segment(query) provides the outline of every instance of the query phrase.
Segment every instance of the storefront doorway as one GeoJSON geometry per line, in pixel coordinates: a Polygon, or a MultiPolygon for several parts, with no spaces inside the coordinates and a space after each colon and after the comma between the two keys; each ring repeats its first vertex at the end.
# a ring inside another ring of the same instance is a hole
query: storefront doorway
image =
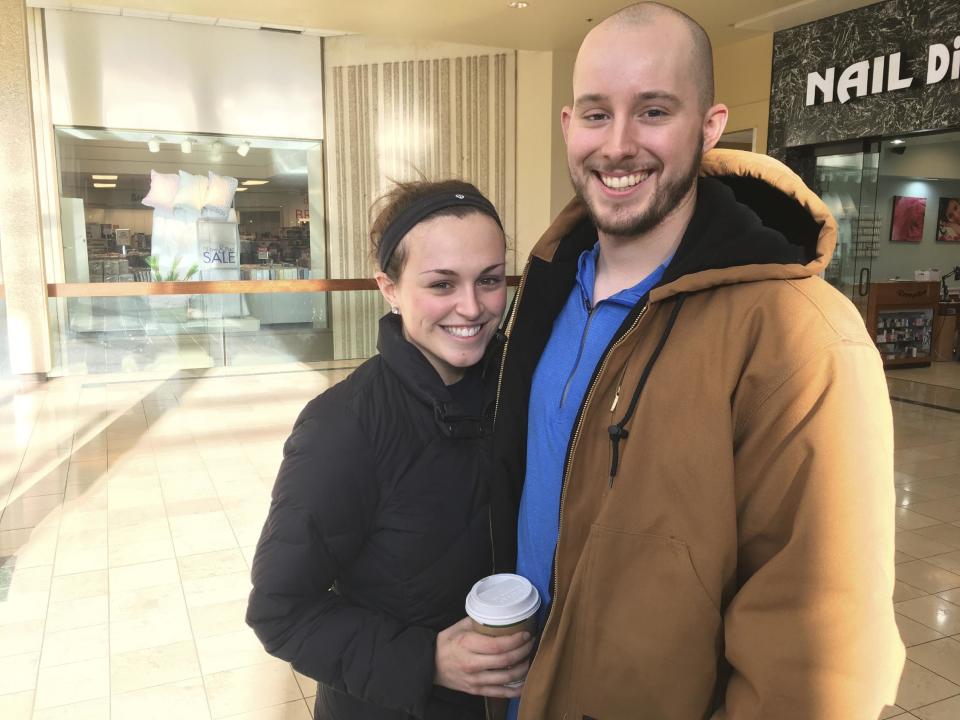
{"type": "Polygon", "coordinates": [[[824,278],[852,300],[865,315],[873,262],[879,253],[879,217],[877,206],[879,143],[867,142],[858,145],[839,147],[835,146],[818,149],[816,156],[815,190],[825,202],[836,219],[838,226],[837,247],[824,278]]]}

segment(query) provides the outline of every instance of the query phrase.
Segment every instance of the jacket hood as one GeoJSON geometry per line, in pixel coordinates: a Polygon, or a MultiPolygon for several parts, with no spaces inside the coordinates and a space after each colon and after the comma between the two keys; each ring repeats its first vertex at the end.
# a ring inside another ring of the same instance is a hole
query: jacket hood
{"type": "MultiPolygon", "coordinates": [[[[770,279],[797,279],[820,274],[829,262],[836,244],[837,226],[827,207],[792,170],[769,156],[734,150],[711,150],[702,160],[694,213],[674,257],[657,287],[649,294],[653,302],[681,293],[689,293],[716,286],[770,279]]],[[[597,242],[597,232],[582,201],[575,197],[561,213],[533,249],[532,255],[548,261],[576,256],[597,242]]]]}

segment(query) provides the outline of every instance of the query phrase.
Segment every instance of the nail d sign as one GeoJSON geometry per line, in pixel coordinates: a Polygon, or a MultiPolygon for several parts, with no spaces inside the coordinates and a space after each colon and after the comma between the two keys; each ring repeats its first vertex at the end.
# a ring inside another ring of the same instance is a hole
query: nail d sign
{"type": "MultiPolygon", "coordinates": [[[[825,104],[838,100],[842,105],[853,98],[910,88],[915,78],[902,75],[901,52],[849,64],[837,77],[836,67],[827,68],[823,74],[812,72],[807,75],[806,106],[814,105],[819,101],[825,104]]],[[[935,43],[928,47],[926,85],[936,84],[946,79],[955,80],[960,79],[960,35],[952,41],[952,50],[946,43],[935,43]]]]}

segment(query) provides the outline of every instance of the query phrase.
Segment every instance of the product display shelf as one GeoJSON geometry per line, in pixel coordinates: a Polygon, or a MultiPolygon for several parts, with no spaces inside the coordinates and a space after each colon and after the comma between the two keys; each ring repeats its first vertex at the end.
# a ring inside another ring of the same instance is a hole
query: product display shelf
{"type": "Polygon", "coordinates": [[[938,302],[938,284],[934,282],[886,282],[871,284],[868,301],[867,326],[881,355],[885,367],[909,366],[926,366],[930,364],[936,339],[934,317],[938,302]]]}

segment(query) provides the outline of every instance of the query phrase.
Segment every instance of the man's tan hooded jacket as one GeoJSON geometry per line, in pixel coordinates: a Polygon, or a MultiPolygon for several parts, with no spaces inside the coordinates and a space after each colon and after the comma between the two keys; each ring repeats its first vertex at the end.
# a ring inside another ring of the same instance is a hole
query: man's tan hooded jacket
{"type": "MultiPolygon", "coordinates": [[[[880,358],[854,305],[819,277],[834,251],[836,224],[824,205],[788,168],[767,157],[734,151],[711,151],[703,161],[696,212],[662,281],[624,322],[596,370],[576,422],[566,459],[554,571],[554,601],[520,703],[520,720],[874,720],[894,699],[905,655],[893,616],[894,495],[892,418],[880,358]]],[[[573,286],[577,256],[596,242],[596,231],[581,205],[572,202],[534,249],[508,321],[496,430],[499,482],[510,481],[498,502],[517,503],[522,489],[530,380],[557,314],[573,286]]],[[[515,548],[499,544],[498,566],[509,568],[515,548]]],[[[494,527],[494,538],[508,537],[515,528],[494,527]]]]}

